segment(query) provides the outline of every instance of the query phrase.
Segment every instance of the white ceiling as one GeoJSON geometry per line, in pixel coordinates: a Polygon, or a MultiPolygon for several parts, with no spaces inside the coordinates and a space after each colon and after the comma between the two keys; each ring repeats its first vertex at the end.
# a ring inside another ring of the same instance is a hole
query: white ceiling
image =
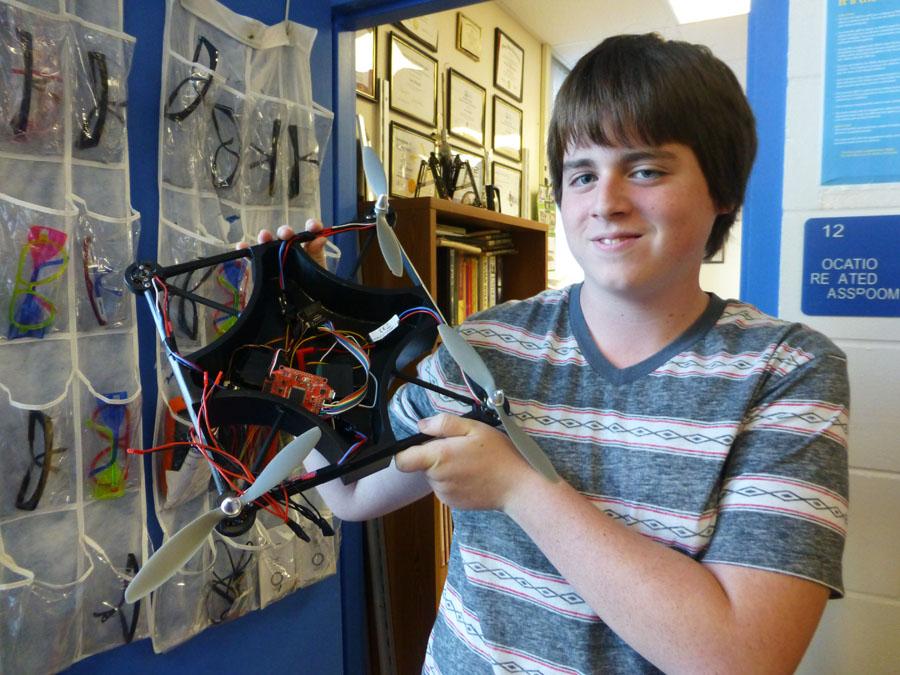
{"type": "Polygon", "coordinates": [[[495,0],[497,4],[542,42],[549,44],[557,58],[569,67],[605,37],[615,34],[657,32],[670,39],[677,39],[708,45],[716,55],[731,66],[742,83],[745,83],[747,15],[683,25],[679,25],[666,0],[495,0]]]}

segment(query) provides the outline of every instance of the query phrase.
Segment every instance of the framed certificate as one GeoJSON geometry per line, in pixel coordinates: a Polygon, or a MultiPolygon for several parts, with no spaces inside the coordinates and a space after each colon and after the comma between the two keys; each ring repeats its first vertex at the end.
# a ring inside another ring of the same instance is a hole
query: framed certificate
{"type": "MultiPolygon", "coordinates": [[[[416,188],[422,161],[427,161],[434,148],[434,140],[427,135],[405,126],[392,122],[390,126],[390,182],[389,189],[390,195],[400,197],[413,197],[416,193],[416,188]]],[[[419,196],[434,196],[434,184],[427,173],[429,178],[419,191],[419,196]]]]}
{"type": "Polygon", "coordinates": [[[417,48],[392,33],[390,37],[389,63],[390,81],[390,109],[404,114],[433,128],[437,123],[437,61],[417,48]]]}
{"type": "Polygon", "coordinates": [[[499,192],[500,213],[521,217],[522,201],[522,171],[512,167],[495,161],[492,166],[493,184],[499,192]]]}
{"type": "Polygon", "coordinates": [[[492,149],[498,154],[516,161],[522,161],[522,141],[523,111],[497,96],[493,96],[493,120],[492,149]]]}
{"type": "Polygon", "coordinates": [[[486,90],[476,83],[450,67],[448,70],[447,111],[448,130],[451,135],[478,145],[484,145],[485,128],[486,90]]]}
{"type": "Polygon", "coordinates": [[[400,21],[397,25],[402,31],[425,46],[432,51],[437,51],[438,45],[438,21],[436,15],[426,15],[400,21]]]}
{"type": "Polygon", "coordinates": [[[499,28],[495,28],[494,74],[494,86],[510,96],[518,102],[522,101],[524,66],[524,50],[499,28]]]}
{"type": "Polygon", "coordinates": [[[377,33],[375,28],[367,28],[356,31],[355,36],[356,94],[373,101],[377,101],[376,85],[377,77],[377,33]]]}
{"type": "Polygon", "coordinates": [[[477,61],[480,60],[482,52],[482,32],[480,26],[460,12],[457,15],[457,36],[456,45],[457,49],[477,61]]]}

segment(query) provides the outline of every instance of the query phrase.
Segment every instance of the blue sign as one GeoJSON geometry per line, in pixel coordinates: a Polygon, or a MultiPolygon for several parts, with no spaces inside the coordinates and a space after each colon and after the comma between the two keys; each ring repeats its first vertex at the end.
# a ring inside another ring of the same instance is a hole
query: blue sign
{"type": "Polygon", "coordinates": [[[807,315],[840,316],[900,317],[900,215],[872,216],[817,218],[810,219],[805,223],[802,295],[802,311],[807,315]]]}
{"type": "Polygon", "coordinates": [[[826,43],[823,136],[822,181],[823,185],[892,182],[900,180],[900,133],[900,59],[896,58],[897,50],[896,37],[900,31],[900,0],[828,0],[826,43]]]}

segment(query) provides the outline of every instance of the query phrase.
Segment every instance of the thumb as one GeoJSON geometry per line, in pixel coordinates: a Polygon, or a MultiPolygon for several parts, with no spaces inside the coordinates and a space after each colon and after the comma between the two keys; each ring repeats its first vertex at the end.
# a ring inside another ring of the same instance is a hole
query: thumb
{"type": "Polygon", "coordinates": [[[436,464],[437,458],[434,452],[425,444],[406,449],[395,455],[394,460],[395,466],[400,472],[409,473],[420,471],[426,471],[436,464]]]}

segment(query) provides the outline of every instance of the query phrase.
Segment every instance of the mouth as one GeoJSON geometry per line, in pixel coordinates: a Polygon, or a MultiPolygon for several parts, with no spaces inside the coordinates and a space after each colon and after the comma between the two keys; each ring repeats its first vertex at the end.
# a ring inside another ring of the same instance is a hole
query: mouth
{"type": "Polygon", "coordinates": [[[617,233],[607,236],[597,237],[593,238],[594,242],[604,248],[616,248],[639,239],[641,235],[630,233],[617,233]]]}

